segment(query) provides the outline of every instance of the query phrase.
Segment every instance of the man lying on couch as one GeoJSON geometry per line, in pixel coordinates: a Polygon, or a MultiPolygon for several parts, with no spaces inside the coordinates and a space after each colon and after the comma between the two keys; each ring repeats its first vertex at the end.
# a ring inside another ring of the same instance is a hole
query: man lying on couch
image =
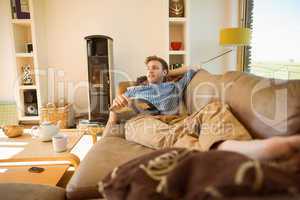
{"type": "MultiPolygon", "coordinates": [[[[300,136],[276,137],[261,140],[257,139],[252,139],[249,133],[230,111],[229,106],[218,101],[214,101],[193,114],[173,123],[166,122],[157,116],[147,115],[139,115],[127,121],[125,125],[125,136],[127,140],[133,141],[152,148],[157,149],[172,147],[180,147],[195,148],[204,151],[213,150],[211,149],[239,152],[255,159],[268,160],[284,157],[292,154],[300,149],[300,136]]],[[[180,103],[182,100],[184,90],[196,72],[195,70],[189,70],[185,67],[169,72],[167,62],[161,58],[156,56],[151,56],[146,59],[147,71],[147,83],[136,87],[128,88],[124,94],[116,97],[112,106],[115,110],[128,106],[132,98],[144,99],[153,104],[162,115],[169,116],[173,116],[179,112],[180,103]],[[184,76],[176,82],[166,82],[167,75],[180,75],[184,76]]],[[[109,117],[103,136],[110,135],[113,129],[119,129],[118,120],[118,116],[115,111],[111,111],[109,117]]]]}

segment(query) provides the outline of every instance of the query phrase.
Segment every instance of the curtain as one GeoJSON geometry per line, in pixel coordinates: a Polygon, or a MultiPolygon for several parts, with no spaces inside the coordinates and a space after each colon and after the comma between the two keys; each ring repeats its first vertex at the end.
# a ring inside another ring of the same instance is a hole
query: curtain
{"type": "MultiPolygon", "coordinates": [[[[244,7],[245,12],[244,21],[244,27],[248,28],[253,29],[253,16],[254,0],[245,0],[245,5],[244,3],[245,9],[244,7]]],[[[251,61],[251,46],[247,46],[244,48],[243,65],[244,63],[243,69],[248,72],[249,70],[250,65],[251,61]]]]}

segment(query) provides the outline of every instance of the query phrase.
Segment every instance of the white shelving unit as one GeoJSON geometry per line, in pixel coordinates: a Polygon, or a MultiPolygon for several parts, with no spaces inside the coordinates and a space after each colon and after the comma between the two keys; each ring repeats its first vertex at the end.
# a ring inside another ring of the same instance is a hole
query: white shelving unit
{"type": "Polygon", "coordinates": [[[32,23],[32,20],[30,19],[12,19],[12,24],[21,25],[22,26],[26,26],[30,27],[32,23]]]}
{"type": "Polygon", "coordinates": [[[22,90],[36,90],[37,88],[37,86],[35,85],[23,85],[19,86],[19,89],[22,90]]]}
{"type": "Polygon", "coordinates": [[[169,55],[186,55],[186,51],[184,50],[171,51],[173,50],[169,51],[169,55]]]}
{"type": "Polygon", "coordinates": [[[19,117],[19,120],[22,121],[39,121],[40,119],[40,117],[38,116],[23,116],[19,117]]]}
{"type": "Polygon", "coordinates": [[[29,57],[33,57],[34,56],[33,53],[17,53],[15,54],[17,58],[22,58],[29,57]]]}
{"type": "Polygon", "coordinates": [[[189,23],[189,0],[183,0],[184,6],[184,16],[182,17],[170,17],[169,12],[170,4],[170,0],[166,0],[168,1],[168,9],[167,13],[168,21],[168,33],[169,31],[168,38],[168,61],[170,66],[170,70],[172,70],[174,65],[177,64],[183,64],[184,66],[188,66],[190,61],[189,54],[190,51],[188,27],[189,23]],[[180,49],[178,50],[173,50],[171,46],[171,42],[181,42],[182,44],[180,49]]]}
{"type": "Polygon", "coordinates": [[[185,24],[186,20],[186,17],[169,17],[169,22],[175,24],[185,24]]]}
{"type": "Polygon", "coordinates": [[[43,73],[42,70],[46,69],[47,65],[45,53],[45,47],[46,43],[43,39],[44,35],[44,24],[43,17],[44,13],[43,8],[44,0],[27,0],[29,7],[30,19],[11,19],[11,21],[13,32],[13,38],[15,57],[15,62],[18,79],[17,82],[17,95],[16,99],[18,108],[18,117],[19,121],[39,121],[40,117],[40,107],[47,102],[47,73],[43,73]],[[30,85],[23,84],[23,68],[25,65],[29,66],[32,76],[33,83],[30,85]],[[37,114],[30,114],[27,110],[29,106],[33,106],[37,108],[38,112],[37,114]],[[33,48],[33,52],[27,52],[26,44],[32,43],[33,48]]]}

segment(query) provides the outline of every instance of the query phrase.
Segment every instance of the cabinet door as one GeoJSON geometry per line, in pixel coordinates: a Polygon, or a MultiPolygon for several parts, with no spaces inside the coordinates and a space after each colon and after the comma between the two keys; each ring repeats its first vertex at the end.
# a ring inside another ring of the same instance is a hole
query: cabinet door
{"type": "Polygon", "coordinates": [[[92,120],[100,120],[108,114],[109,103],[110,89],[108,64],[108,60],[107,56],[91,56],[87,59],[89,59],[89,79],[90,101],[90,106],[91,116],[92,120]]]}
{"type": "Polygon", "coordinates": [[[108,115],[109,104],[110,88],[108,59],[107,44],[107,39],[101,39],[97,38],[88,42],[88,61],[89,71],[88,69],[89,75],[89,86],[90,108],[90,120],[105,121],[108,115]]]}

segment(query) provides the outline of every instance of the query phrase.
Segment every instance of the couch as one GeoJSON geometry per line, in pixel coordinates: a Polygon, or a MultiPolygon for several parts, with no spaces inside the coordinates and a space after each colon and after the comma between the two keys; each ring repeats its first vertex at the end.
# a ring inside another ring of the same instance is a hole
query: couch
{"type": "MultiPolygon", "coordinates": [[[[230,106],[233,113],[248,130],[251,134],[253,138],[268,138],[274,136],[286,136],[300,133],[300,80],[291,80],[287,81],[270,79],[259,77],[245,73],[236,71],[227,73],[223,75],[213,75],[204,70],[199,70],[187,87],[185,91],[183,104],[185,112],[189,114],[198,110],[214,99],[218,99],[226,103],[230,106]]],[[[112,136],[108,136],[100,139],[91,149],[83,160],[68,184],[66,190],[67,199],[88,199],[101,198],[98,188],[98,182],[104,178],[115,167],[141,155],[154,151],[154,150],[135,143],[126,141],[123,137],[112,136]]]]}
{"type": "MultiPolygon", "coordinates": [[[[182,112],[191,113],[198,110],[214,99],[218,99],[230,105],[232,112],[248,130],[251,134],[253,138],[268,138],[274,136],[286,136],[300,133],[300,80],[289,80],[289,81],[269,79],[256,76],[241,72],[228,72],[223,75],[213,75],[204,70],[200,70],[193,78],[185,91],[182,112]]],[[[117,166],[137,157],[154,151],[154,150],[135,143],[126,141],[124,137],[108,136],[100,139],[91,149],[83,160],[68,184],[66,190],[61,188],[42,185],[25,184],[15,183],[4,183],[0,184],[0,194],[1,198],[9,200],[20,199],[47,199],[51,200],[76,199],[100,199],[102,198],[98,190],[98,182],[102,180],[105,176],[117,166]]],[[[124,91],[126,87],[122,86],[120,92],[124,91]]],[[[285,197],[276,197],[276,199],[285,199],[285,197]]],[[[131,83],[127,85],[132,85],[135,83],[131,83]]],[[[298,200],[298,197],[293,198],[298,200]]]]}

